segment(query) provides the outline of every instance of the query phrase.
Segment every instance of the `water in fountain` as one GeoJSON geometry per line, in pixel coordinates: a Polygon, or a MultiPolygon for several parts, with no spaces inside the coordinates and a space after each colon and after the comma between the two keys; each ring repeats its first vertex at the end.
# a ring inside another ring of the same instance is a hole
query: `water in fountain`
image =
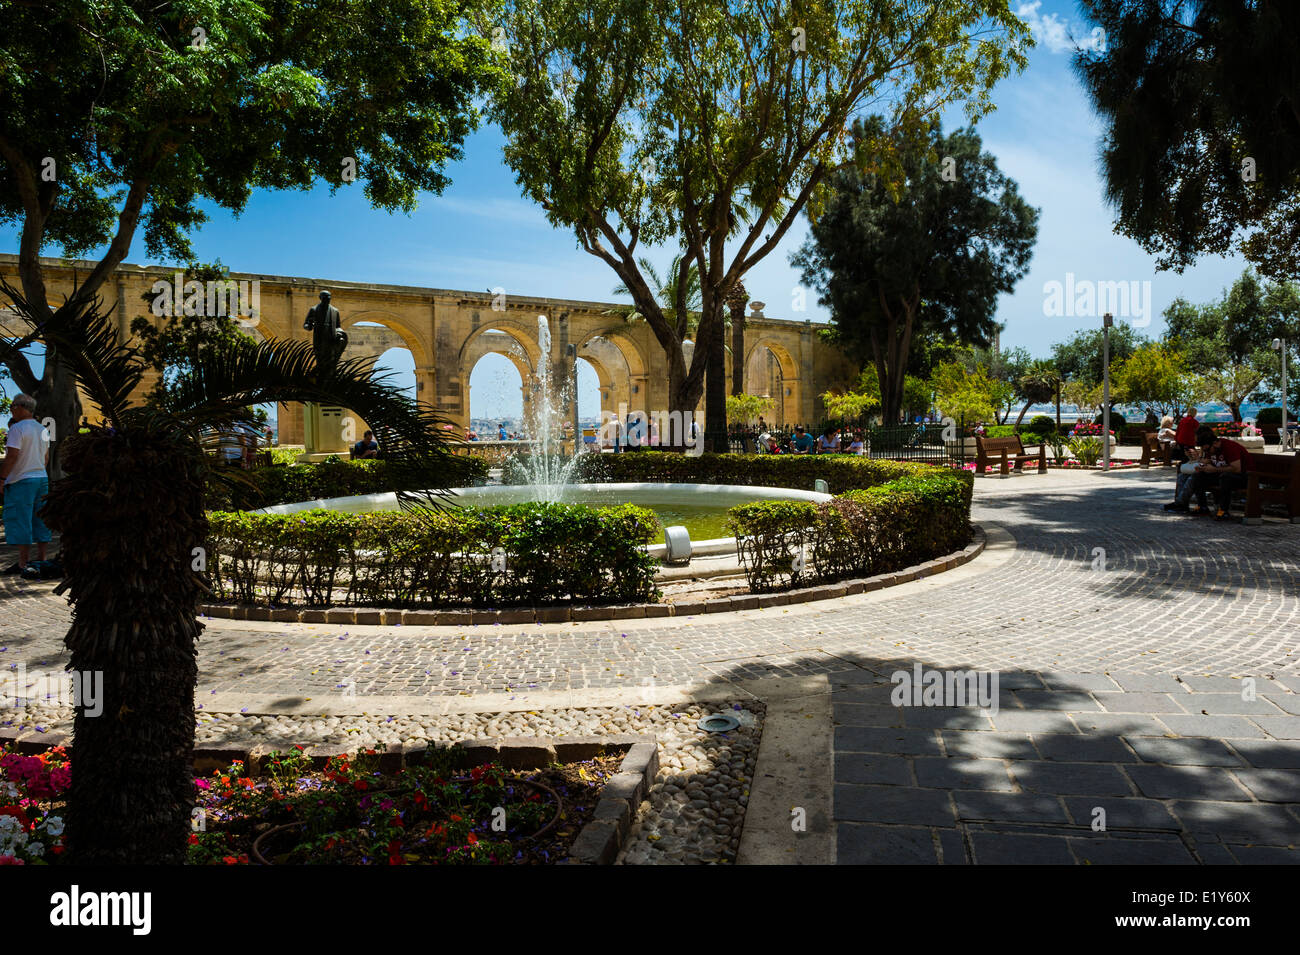
{"type": "MultiPolygon", "coordinates": [[[[551,380],[551,337],[547,316],[538,315],[538,338],[541,355],[538,372],[539,386],[532,399],[527,414],[529,433],[533,441],[531,452],[524,463],[529,484],[536,488],[535,499],[541,501],[557,501],[562,496],[563,488],[569,482],[577,460],[576,455],[566,456],[563,449],[562,428],[557,416],[572,398],[572,384],[567,382],[561,395],[553,395],[551,380]]],[[[581,435],[575,435],[575,441],[581,441],[581,435]]]]}

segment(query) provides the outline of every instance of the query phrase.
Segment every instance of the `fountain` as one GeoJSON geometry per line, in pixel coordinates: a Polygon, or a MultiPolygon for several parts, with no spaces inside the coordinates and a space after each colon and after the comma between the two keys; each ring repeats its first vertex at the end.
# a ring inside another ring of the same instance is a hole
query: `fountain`
{"type": "Polygon", "coordinates": [[[526,413],[528,433],[533,440],[530,453],[520,462],[528,479],[527,486],[533,489],[532,500],[547,502],[559,501],[563,496],[563,489],[569,482],[577,461],[577,451],[581,446],[581,436],[575,433],[574,440],[575,454],[565,457],[562,439],[557,440],[557,414],[570,400],[574,400],[572,382],[565,383],[557,408],[552,388],[551,337],[548,320],[545,315],[538,315],[538,339],[541,356],[537,373],[538,384],[526,413]]]}
{"type": "MultiPolygon", "coordinates": [[[[653,509],[665,525],[683,524],[691,531],[693,553],[698,556],[735,554],[736,543],[725,526],[726,509],[744,503],[763,500],[825,501],[831,497],[825,492],[783,488],[694,484],[573,484],[571,480],[581,446],[581,434],[574,434],[574,455],[564,455],[562,428],[557,415],[573,397],[572,382],[567,382],[558,396],[552,390],[551,333],[546,315],[538,315],[538,336],[541,356],[536,376],[537,384],[525,415],[533,452],[516,461],[527,480],[524,484],[455,488],[450,504],[465,507],[483,507],[530,502],[564,502],[597,506],[632,503],[653,509]]],[[[397,495],[389,492],[271,506],[261,510],[265,513],[290,513],[321,508],[352,513],[397,509],[397,495]]],[[[656,556],[664,556],[665,544],[652,544],[647,549],[656,556]]]]}

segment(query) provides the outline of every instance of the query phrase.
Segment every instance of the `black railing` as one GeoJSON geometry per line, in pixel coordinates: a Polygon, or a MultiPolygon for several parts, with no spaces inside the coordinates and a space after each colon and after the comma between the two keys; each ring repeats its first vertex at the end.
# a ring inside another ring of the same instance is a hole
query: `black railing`
{"type": "MultiPolygon", "coordinates": [[[[879,426],[868,423],[845,422],[840,425],[840,444],[837,452],[826,451],[824,434],[812,434],[813,453],[859,453],[875,459],[915,462],[960,468],[974,456],[966,452],[963,427],[950,421],[879,426]]],[[[769,453],[769,445],[773,443],[780,454],[795,453],[795,428],[788,425],[779,426],[771,425],[761,432],[754,428],[729,428],[729,445],[732,453],[769,453]]]]}

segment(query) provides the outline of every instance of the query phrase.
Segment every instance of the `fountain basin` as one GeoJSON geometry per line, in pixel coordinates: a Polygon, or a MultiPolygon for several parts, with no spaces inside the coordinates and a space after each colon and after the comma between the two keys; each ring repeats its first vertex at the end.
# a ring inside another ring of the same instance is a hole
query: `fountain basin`
{"type": "MultiPolygon", "coordinates": [[[[450,503],[454,506],[487,507],[537,501],[542,499],[600,507],[628,503],[648,508],[658,514],[663,525],[683,524],[690,529],[694,555],[735,554],[735,539],[722,530],[726,510],[740,504],[766,500],[821,502],[832,499],[830,494],[795,489],[731,485],[649,483],[616,483],[612,484],[570,484],[557,488],[532,485],[489,486],[452,489],[450,503]]],[[[398,509],[396,493],[387,492],[277,505],[261,509],[255,513],[286,514],[307,510],[325,509],[348,513],[362,513],[398,509]]],[[[653,556],[664,556],[665,544],[657,543],[647,546],[653,556]]]]}

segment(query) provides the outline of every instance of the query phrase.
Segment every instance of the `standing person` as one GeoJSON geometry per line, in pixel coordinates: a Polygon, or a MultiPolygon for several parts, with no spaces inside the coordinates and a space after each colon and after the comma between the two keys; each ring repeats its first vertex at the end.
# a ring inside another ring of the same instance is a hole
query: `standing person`
{"type": "Polygon", "coordinates": [[[508,433],[506,427],[505,422],[501,422],[498,430],[499,434],[499,440],[503,440],[503,441],[508,439],[508,433]]]}
{"type": "Polygon", "coordinates": [[[1185,415],[1179,422],[1175,435],[1175,442],[1177,446],[1173,453],[1176,460],[1188,460],[1187,452],[1197,445],[1197,433],[1200,423],[1196,417],[1197,409],[1189,406],[1185,415]]]}
{"type": "Polygon", "coordinates": [[[34,417],[36,402],[30,395],[18,394],[12,402],[13,422],[7,433],[5,455],[0,465],[0,475],[4,480],[4,501],[3,516],[7,543],[18,546],[18,561],[5,573],[21,573],[23,577],[31,579],[41,576],[37,568],[28,566],[31,544],[36,542],[39,561],[43,564],[47,558],[47,545],[53,536],[38,514],[48,492],[47,468],[50,442],[49,432],[34,417]]]}
{"type": "Polygon", "coordinates": [[[1193,493],[1197,494],[1199,507],[1192,513],[1207,514],[1207,492],[1213,489],[1216,499],[1216,519],[1222,521],[1231,519],[1230,506],[1233,492],[1246,486],[1251,454],[1238,442],[1215,435],[1211,428],[1203,426],[1197,432],[1196,441],[1202,452],[1203,459],[1197,466],[1197,472],[1193,479],[1193,493]]]}

